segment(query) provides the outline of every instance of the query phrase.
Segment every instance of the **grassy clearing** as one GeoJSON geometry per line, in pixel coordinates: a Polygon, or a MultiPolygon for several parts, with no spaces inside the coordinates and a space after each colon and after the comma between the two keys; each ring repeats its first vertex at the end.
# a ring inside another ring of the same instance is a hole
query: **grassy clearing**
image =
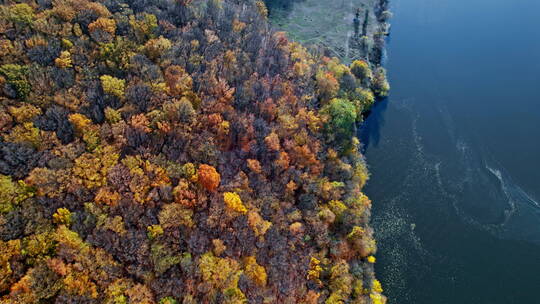
{"type": "Polygon", "coordinates": [[[319,0],[306,0],[294,4],[291,10],[286,12],[282,11],[273,12],[272,22],[275,27],[281,30],[286,31],[291,39],[307,45],[313,44],[325,47],[333,54],[348,63],[356,59],[363,58],[365,55],[359,46],[359,37],[355,37],[354,20],[355,13],[357,8],[361,8],[361,22],[362,24],[366,8],[369,9],[369,24],[367,29],[368,45],[372,45],[372,37],[379,27],[374,14],[374,8],[376,4],[376,0],[339,0],[335,1],[319,0]]]}

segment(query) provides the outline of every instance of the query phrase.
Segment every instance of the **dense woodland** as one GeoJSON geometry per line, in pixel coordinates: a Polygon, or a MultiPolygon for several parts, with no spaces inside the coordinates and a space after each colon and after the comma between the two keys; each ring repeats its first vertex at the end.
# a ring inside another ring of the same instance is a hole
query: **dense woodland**
{"type": "Polygon", "coordinates": [[[371,202],[361,191],[369,176],[354,129],[366,110],[389,90],[384,70],[362,60],[345,67],[336,59],[312,56],[301,45],[288,41],[285,33],[271,31],[266,20],[268,12],[264,2],[247,0],[37,0],[3,1],[0,10],[0,303],[187,303],[386,303],[381,286],[374,276],[376,245],[369,223],[371,202]]]}

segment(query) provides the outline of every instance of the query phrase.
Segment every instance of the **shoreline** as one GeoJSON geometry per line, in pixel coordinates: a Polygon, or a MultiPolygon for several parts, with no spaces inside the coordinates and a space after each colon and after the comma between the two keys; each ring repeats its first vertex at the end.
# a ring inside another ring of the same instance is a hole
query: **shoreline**
{"type": "MultiPolygon", "coordinates": [[[[365,43],[366,39],[356,35],[358,31],[357,27],[359,23],[357,19],[359,14],[357,13],[355,18],[351,21],[352,11],[349,18],[351,30],[347,31],[347,36],[345,56],[340,58],[341,62],[347,63],[349,56],[350,47],[355,51],[359,51],[360,55],[368,64],[372,71],[381,69],[386,83],[386,75],[383,66],[383,62],[386,43],[386,39],[390,34],[390,26],[389,19],[393,16],[389,11],[389,1],[385,0],[380,0],[376,5],[371,7],[371,13],[376,18],[376,23],[371,23],[368,30],[368,43],[369,47],[366,50],[365,43]],[[364,42],[364,48],[362,51],[362,42],[364,42]]],[[[369,107],[361,111],[362,121],[356,124],[356,129],[355,134],[358,134],[358,130],[362,127],[363,121],[371,114],[372,108],[377,103],[387,98],[387,92],[382,96],[377,96],[373,104],[369,107]]],[[[304,45],[309,48],[312,53],[330,57],[334,52],[324,45],[314,46],[311,42],[304,45]]],[[[371,303],[380,304],[388,302],[385,295],[377,298],[371,298],[371,303]]],[[[364,145],[356,152],[358,157],[364,159],[364,145]]],[[[270,22],[277,28],[282,29],[279,25],[283,20],[270,22]]],[[[376,278],[376,273],[373,266],[371,270],[376,278]]],[[[381,286],[377,282],[381,293],[383,293],[381,286]]],[[[367,228],[372,229],[371,224],[367,224],[367,228]]],[[[372,265],[376,262],[374,258],[372,265]]],[[[368,223],[372,222],[369,218],[368,223]]],[[[350,64],[355,61],[351,60],[350,64]]],[[[293,10],[295,4],[293,2],[293,10]]],[[[298,39],[300,43],[302,39],[298,39]]],[[[369,8],[363,8],[369,10],[369,8]]]]}

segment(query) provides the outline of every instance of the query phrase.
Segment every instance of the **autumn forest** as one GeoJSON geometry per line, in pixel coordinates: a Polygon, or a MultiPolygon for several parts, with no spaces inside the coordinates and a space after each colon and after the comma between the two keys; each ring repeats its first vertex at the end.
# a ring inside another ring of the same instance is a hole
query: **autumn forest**
{"type": "MultiPolygon", "coordinates": [[[[386,303],[382,288],[374,273],[376,242],[369,224],[371,201],[361,191],[369,176],[355,131],[367,110],[389,91],[384,69],[375,62],[360,59],[346,66],[338,59],[310,51],[269,26],[267,5],[259,0],[29,0],[19,1],[5,0],[0,7],[0,303],[157,303],[161,304],[228,303],[386,303]]],[[[379,11],[385,11],[386,1],[381,0],[379,11]]],[[[380,53],[382,45],[372,50],[380,53]]]]}

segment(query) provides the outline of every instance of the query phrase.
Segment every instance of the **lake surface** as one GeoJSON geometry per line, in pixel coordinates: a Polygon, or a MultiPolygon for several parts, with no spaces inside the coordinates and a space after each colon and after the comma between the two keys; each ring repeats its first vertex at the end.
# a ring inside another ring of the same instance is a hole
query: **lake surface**
{"type": "MultiPolygon", "coordinates": [[[[393,17],[386,64],[392,89],[391,96],[376,105],[360,132],[372,177],[365,190],[373,201],[372,219],[379,245],[376,270],[391,304],[457,304],[540,303],[537,293],[540,287],[540,0],[392,0],[393,17]]],[[[351,8],[343,1],[342,9],[347,11],[351,8]]]]}
{"type": "Polygon", "coordinates": [[[540,275],[540,20],[540,0],[393,0],[394,17],[388,46],[387,67],[392,90],[390,98],[378,104],[367,120],[361,133],[372,177],[365,190],[374,202],[373,221],[379,243],[377,271],[391,303],[486,303],[539,303],[540,275]]]}

